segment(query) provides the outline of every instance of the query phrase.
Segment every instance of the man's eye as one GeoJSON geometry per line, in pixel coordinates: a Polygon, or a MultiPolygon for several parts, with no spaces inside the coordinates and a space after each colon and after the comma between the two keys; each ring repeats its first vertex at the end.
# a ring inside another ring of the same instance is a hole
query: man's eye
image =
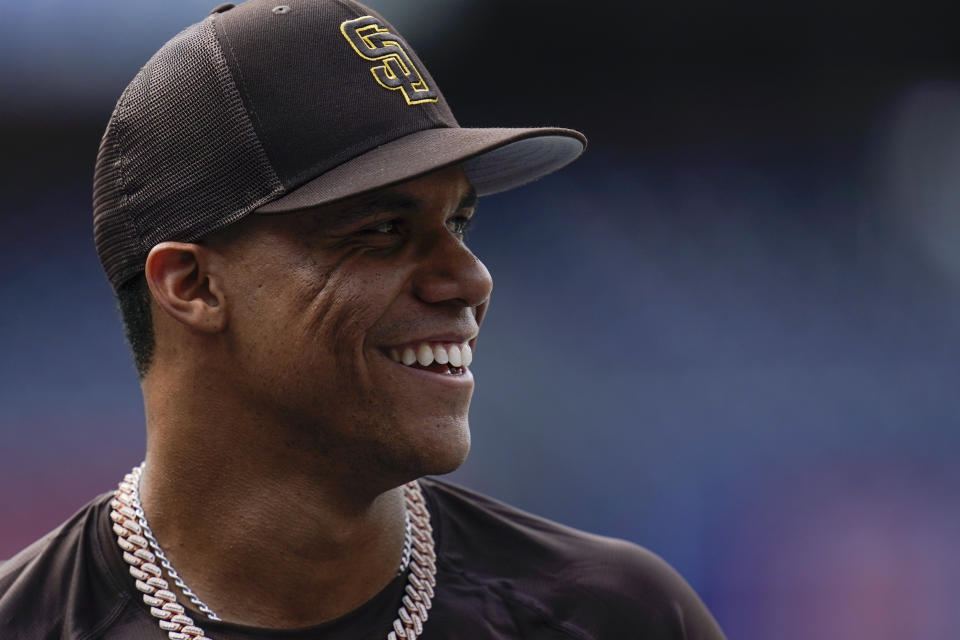
{"type": "Polygon", "coordinates": [[[393,220],[386,220],[366,229],[366,231],[378,234],[390,235],[398,233],[399,227],[397,221],[393,220]]]}
{"type": "Polygon", "coordinates": [[[462,236],[469,230],[473,222],[472,217],[462,216],[456,216],[458,217],[451,218],[448,223],[452,233],[462,236]]]}

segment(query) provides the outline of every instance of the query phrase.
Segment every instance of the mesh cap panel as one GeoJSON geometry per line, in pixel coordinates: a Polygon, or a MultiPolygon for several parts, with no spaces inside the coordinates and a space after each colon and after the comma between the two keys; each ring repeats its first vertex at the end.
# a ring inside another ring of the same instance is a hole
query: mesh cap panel
{"type": "Polygon", "coordinates": [[[94,237],[100,259],[114,288],[142,271],[147,253],[162,240],[192,241],[232,223],[283,192],[283,188],[258,139],[216,39],[213,20],[207,19],[182,31],[147,62],[121,96],[102,139],[94,176],[94,237]]]}

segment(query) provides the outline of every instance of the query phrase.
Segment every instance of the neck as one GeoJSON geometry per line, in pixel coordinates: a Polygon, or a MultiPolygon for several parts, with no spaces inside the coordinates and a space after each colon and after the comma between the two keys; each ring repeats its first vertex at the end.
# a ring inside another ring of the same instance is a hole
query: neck
{"type": "MultiPolygon", "coordinates": [[[[148,410],[148,442],[147,463],[140,489],[143,506],[153,532],[174,568],[201,600],[226,621],[261,627],[292,628],[319,624],[354,610],[375,595],[396,576],[404,542],[404,508],[402,487],[379,491],[360,487],[356,480],[334,472],[318,473],[317,468],[332,468],[315,459],[307,463],[288,450],[285,458],[258,445],[256,435],[270,430],[266,424],[245,425],[237,421],[224,422],[222,413],[206,416],[202,425],[148,410]]],[[[193,415],[181,405],[176,414],[193,415]]]]}

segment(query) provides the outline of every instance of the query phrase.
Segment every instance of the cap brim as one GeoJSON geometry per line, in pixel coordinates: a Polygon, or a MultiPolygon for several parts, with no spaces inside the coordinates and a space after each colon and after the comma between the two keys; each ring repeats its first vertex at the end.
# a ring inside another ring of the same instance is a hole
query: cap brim
{"type": "Polygon", "coordinates": [[[258,208],[257,213],[284,213],[318,206],[415,178],[445,167],[460,164],[479,195],[488,195],[521,186],[555,171],[575,160],[586,147],[586,138],[577,131],[560,128],[438,128],[418,131],[375,148],[328,171],[286,194],[258,208]]]}

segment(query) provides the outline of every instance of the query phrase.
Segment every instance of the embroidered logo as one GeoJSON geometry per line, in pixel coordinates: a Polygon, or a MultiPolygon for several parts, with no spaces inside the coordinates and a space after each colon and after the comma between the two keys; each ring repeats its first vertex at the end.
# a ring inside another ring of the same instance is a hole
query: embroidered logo
{"type": "Polygon", "coordinates": [[[409,54],[409,46],[401,37],[390,32],[379,19],[372,16],[365,16],[345,21],[341,25],[341,31],[356,53],[366,60],[383,63],[370,68],[375,80],[386,89],[401,91],[408,105],[413,105],[438,101],[438,93],[428,85],[423,75],[409,54]]]}

